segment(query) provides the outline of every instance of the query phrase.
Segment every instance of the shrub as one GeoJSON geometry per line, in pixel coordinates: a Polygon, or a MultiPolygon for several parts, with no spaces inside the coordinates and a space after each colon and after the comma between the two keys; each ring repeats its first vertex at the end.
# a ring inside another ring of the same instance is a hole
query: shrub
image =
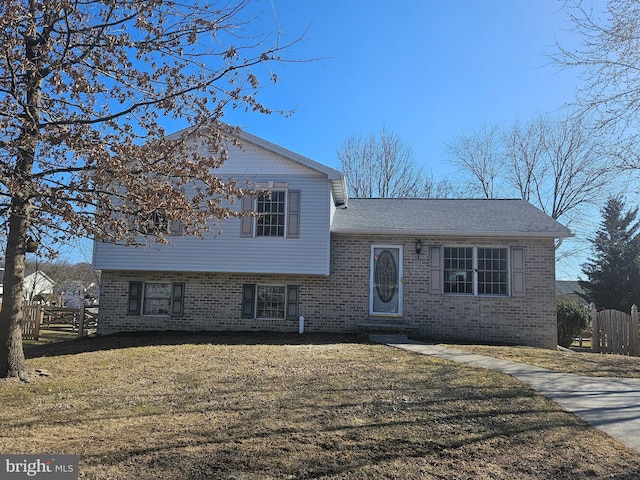
{"type": "Polygon", "coordinates": [[[589,320],[589,312],[584,304],[578,302],[561,299],[557,303],[557,319],[558,345],[565,347],[569,347],[578,334],[587,327],[589,320]]]}

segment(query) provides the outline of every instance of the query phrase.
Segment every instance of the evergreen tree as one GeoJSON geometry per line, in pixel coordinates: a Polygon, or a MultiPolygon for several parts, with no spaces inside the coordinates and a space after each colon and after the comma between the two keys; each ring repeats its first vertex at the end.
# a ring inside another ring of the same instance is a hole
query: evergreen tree
{"type": "Polygon", "coordinates": [[[636,220],[638,208],[624,212],[625,206],[620,197],[610,197],[602,211],[603,219],[600,227],[591,241],[596,255],[581,267],[588,280],[580,282],[588,300],[594,302],[598,308],[616,309],[628,312],[633,304],[640,302],[640,239],[639,234],[640,224],[636,220]]]}

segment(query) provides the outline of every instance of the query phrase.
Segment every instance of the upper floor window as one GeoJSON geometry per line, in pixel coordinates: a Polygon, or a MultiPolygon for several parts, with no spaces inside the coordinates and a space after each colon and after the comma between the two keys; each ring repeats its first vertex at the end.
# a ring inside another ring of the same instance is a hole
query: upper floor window
{"type": "Polygon", "coordinates": [[[147,235],[164,235],[179,236],[183,234],[184,228],[182,222],[178,221],[170,220],[162,213],[155,211],[143,217],[138,217],[135,227],[141,233],[147,235]]]}
{"type": "Polygon", "coordinates": [[[286,191],[274,191],[269,194],[271,195],[257,196],[256,212],[259,214],[256,220],[256,236],[272,236],[285,237],[286,203],[286,191]]]}
{"type": "Polygon", "coordinates": [[[240,227],[240,236],[245,238],[262,237],[276,237],[292,239],[300,238],[300,190],[289,190],[272,190],[269,194],[253,196],[247,195],[242,198],[242,210],[248,214],[242,215],[240,227]]]}

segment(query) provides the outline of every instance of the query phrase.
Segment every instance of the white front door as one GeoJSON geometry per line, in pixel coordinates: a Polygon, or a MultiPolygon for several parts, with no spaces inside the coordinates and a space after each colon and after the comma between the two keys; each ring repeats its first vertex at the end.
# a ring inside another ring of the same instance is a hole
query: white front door
{"type": "Polygon", "coordinates": [[[370,288],[370,313],[373,315],[402,315],[402,246],[388,245],[373,245],[371,249],[370,288]]]}

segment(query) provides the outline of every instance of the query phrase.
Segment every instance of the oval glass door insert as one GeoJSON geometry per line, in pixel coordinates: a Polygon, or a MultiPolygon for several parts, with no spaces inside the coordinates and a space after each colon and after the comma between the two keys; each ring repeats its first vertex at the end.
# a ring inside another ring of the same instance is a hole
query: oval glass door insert
{"type": "Polygon", "coordinates": [[[397,290],[398,282],[398,272],[395,259],[393,255],[389,250],[385,249],[379,255],[375,265],[374,278],[374,282],[378,298],[384,303],[389,303],[394,297],[397,290]]]}

